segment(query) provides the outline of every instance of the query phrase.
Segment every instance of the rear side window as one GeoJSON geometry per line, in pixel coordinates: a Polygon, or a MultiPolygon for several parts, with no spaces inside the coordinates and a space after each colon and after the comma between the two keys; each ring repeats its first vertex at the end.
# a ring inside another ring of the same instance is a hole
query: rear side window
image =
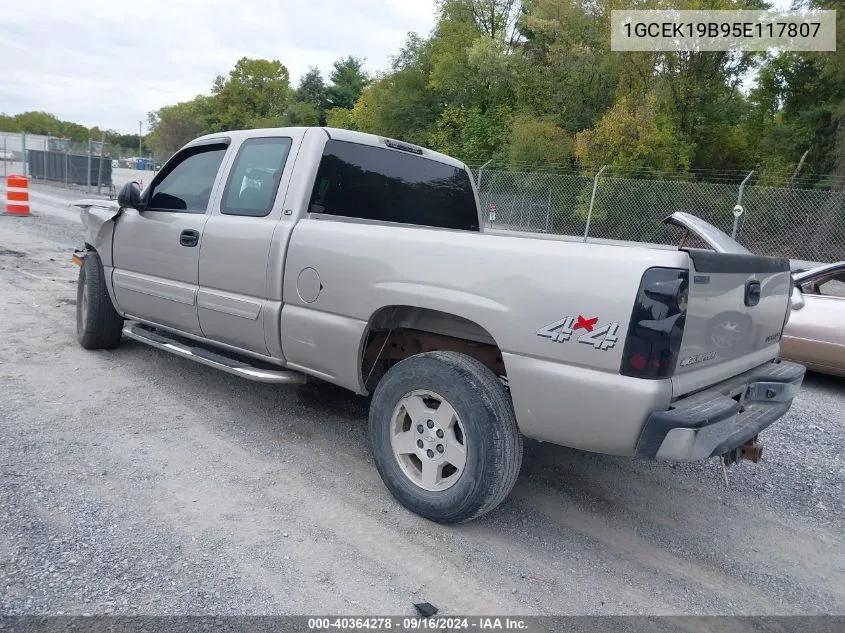
{"type": "Polygon", "coordinates": [[[309,212],[374,220],[413,224],[442,228],[479,231],[478,213],[470,179],[465,170],[411,153],[349,142],[330,140],[326,144],[310,201],[309,212]]]}
{"type": "Polygon", "coordinates": [[[259,217],[267,216],[272,208],[292,142],[290,138],[285,137],[252,138],[244,142],[240,148],[229,176],[223,196],[221,210],[222,214],[259,217]]]}

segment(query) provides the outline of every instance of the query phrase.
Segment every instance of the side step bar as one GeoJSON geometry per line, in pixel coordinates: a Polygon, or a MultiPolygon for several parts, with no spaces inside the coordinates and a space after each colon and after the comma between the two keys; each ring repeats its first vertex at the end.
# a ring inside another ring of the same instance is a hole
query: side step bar
{"type": "Polygon", "coordinates": [[[124,336],[151,346],[240,377],[259,382],[281,384],[305,384],[307,375],[298,372],[285,370],[266,369],[255,367],[246,362],[219,354],[202,347],[189,345],[169,337],[165,333],[153,331],[137,323],[129,322],[123,328],[122,332],[124,336]]]}

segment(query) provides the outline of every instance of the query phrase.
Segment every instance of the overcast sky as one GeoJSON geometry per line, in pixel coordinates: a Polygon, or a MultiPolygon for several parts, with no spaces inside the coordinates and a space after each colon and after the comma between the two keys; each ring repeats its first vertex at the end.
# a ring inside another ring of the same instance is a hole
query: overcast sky
{"type": "Polygon", "coordinates": [[[426,35],[434,25],[434,0],[142,0],[31,0],[10,4],[0,20],[0,113],[13,114],[31,110],[46,110],[65,120],[133,133],[149,111],[208,92],[216,75],[228,73],[241,56],[279,59],[289,69],[294,87],[309,66],[318,65],[326,78],[334,60],[350,54],[366,58],[369,70],[384,69],[411,30],[426,35]]]}

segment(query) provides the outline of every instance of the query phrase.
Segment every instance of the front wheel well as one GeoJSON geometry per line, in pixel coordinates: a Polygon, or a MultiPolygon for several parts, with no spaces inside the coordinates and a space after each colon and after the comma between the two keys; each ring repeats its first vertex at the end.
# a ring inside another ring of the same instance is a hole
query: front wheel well
{"type": "Polygon", "coordinates": [[[361,382],[369,392],[373,391],[381,378],[393,365],[408,357],[427,352],[438,351],[448,351],[459,352],[476,359],[486,366],[506,383],[507,374],[501,350],[492,335],[484,328],[475,322],[460,316],[431,309],[398,305],[384,307],[376,312],[371,319],[363,340],[360,366],[361,382]]]}

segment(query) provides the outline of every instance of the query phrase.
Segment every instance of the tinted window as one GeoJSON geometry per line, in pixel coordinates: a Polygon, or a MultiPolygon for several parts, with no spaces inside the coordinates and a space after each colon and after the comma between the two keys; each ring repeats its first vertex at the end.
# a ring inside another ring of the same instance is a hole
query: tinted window
{"type": "Polygon", "coordinates": [[[819,285],[819,291],[822,295],[838,297],[845,297],[845,273],[840,273],[824,282],[819,285]]]}
{"type": "Polygon", "coordinates": [[[213,145],[206,147],[188,149],[185,154],[186,157],[172,167],[168,166],[166,174],[154,187],[149,198],[147,209],[170,210],[205,213],[217,173],[226,151],[226,146],[213,145]]]}
{"type": "Polygon", "coordinates": [[[290,138],[277,137],[248,139],[240,148],[226,186],[220,211],[225,214],[262,217],[268,215],[271,210],[292,142],[290,138]]]}
{"type": "Polygon", "coordinates": [[[407,152],[346,142],[330,140],[326,145],[311,198],[310,212],[453,229],[479,230],[476,204],[468,174],[465,170],[407,152]]]}

